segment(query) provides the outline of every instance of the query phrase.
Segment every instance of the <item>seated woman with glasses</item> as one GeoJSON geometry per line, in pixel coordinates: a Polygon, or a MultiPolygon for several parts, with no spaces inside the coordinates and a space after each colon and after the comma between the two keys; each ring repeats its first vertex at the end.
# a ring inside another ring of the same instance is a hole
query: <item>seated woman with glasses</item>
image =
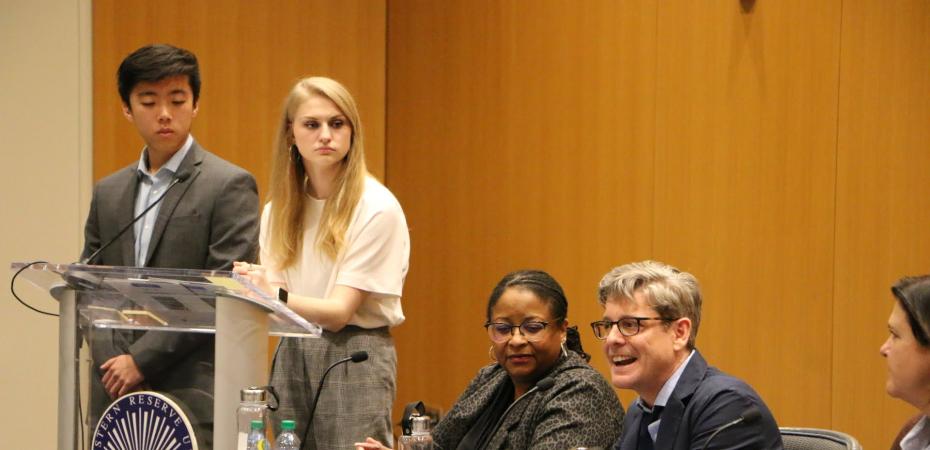
{"type": "MultiPolygon", "coordinates": [[[[568,327],[566,297],[560,285],[547,273],[535,270],[525,270],[507,274],[492,291],[487,307],[485,324],[491,343],[489,354],[494,363],[482,368],[432,433],[437,449],[564,449],[583,446],[609,448],[619,437],[624,411],[613,390],[603,377],[587,363],[590,358],[582,349],[577,329],[568,327]]],[[[357,449],[384,449],[381,444],[370,438],[364,443],[356,443],[357,449]]]]}
{"type": "Polygon", "coordinates": [[[888,320],[889,336],[880,349],[880,354],[885,358],[888,371],[886,390],[890,396],[903,400],[919,409],[920,413],[916,419],[909,422],[901,432],[891,449],[923,449],[930,448],[930,370],[930,275],[916,277],[906,277],[898,281],[891,289],[896,300],[888,320]]]}

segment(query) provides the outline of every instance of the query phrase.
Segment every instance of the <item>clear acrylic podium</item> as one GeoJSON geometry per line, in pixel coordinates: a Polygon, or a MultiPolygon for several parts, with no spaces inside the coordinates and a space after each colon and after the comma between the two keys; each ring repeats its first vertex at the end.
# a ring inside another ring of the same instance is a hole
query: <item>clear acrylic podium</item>
{"type": "MultiPolygon", "coordinates": [[[[320,337],[321,328],[296,314],[279,301],[269,297],[243,278],[229,271],[214,271],[38,263],[24,270],[21,275],[59,301],[59,377],[58,450],[74,450],[80,447],[78,436],[80,398],[78,379],[80,373],[79,350],[87,334],[105,330],[154,331],[215,334],[213,429],[213,449],[235,449],[237,428],[236,415],[240,388],[267,384],[268,336],[320,337]]],[[[29,263],[12,263],[11,269],[18,270],[29,263]]]]}

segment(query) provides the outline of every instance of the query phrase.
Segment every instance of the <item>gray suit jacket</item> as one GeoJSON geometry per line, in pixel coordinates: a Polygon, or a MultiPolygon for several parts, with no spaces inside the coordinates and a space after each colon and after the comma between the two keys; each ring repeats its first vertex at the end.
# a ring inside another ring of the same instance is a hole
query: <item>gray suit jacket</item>
{"type": "MultiPolygon", "coordinates": [[[[234,261],[254,261],[257,254],[259,207],[256,182],[248,172],[204,150],[195,142],[178,169],[178,175],[187,174],[187,178],[172,188],[161,203],[152,234],[146,263],[147,267],[230,270],[234,261]]],[[[167,332],[127,333],[117,332],[107,339],[93,339],[93,358],[97,366],[111,357],[127,353],[132,355],[152,389],[168,392],[177,388],[194,388],[213,393],[213,339],[207,335],[167,332]]],[[[85,244],[81,259],[87,257],[116,236],[119,230],[132,221],[138,185],[137,163],[102,179],[95,187],[90,210],[85,227],[85,244]]],[[[134,266],[134,235],[131,228],[121,238],[98,255],[91,263],[116,266],[134,266]]]]}
{"type": "MultiPolygon", "coordinates": [[[[742,423],[723,430],[713,440],[708,449],[740,449],[763,450],[783,448],[779,430],[774,418],[764,402],[749,385],[708,365],[699,352],[695,352],[681,376],[663,411],[654,448],[668,450],[702,449],[713,432],[719,427],[737,418],[751,406],[756,406],[762,416],[751,424],[742,423]]],[[[643,413],[636,400],[628,410],[624,422],[624,433],[614,446],[614,450],[631,450],[639,448],[638,433],[643,413]]]]}

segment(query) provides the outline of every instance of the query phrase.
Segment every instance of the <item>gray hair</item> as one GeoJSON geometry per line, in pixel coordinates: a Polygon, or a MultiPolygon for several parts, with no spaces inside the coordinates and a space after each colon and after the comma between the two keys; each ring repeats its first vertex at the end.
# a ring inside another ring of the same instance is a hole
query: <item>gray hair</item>
{"type": "Polygon", "coordinates": [[[661,262],[647,260],[615,267],[600,280],[598,293],[600,305],[604,306],[609,299],[633,299],[636,292],[642,292],[648,305],[657,311],[661,318],[673,320],[685,317],[691,319],[692,325],[687,347],[693,350],[700,322],[702,298],[698,281],[693,275],[661,262]]]}

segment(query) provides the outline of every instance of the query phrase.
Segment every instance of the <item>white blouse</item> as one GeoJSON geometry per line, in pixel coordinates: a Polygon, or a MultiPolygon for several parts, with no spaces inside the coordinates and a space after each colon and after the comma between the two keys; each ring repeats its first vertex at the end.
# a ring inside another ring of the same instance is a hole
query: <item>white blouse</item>
{"type": "Polygon", "coordinates": [[[404,280],[408,269],[410,248],[409,234],[404,214],[398,201],[388,189],[371,177],[367,177],[364,192],[356,208],[346,233],[344,248],[334,261],[316,247],[316,237],[325,201],[308,197],[305,208],[305,227],[301,254],[294,265],[282,271],[275,268],[280,266],[268,251],[269,220],[270,204],[266,204],[262,216],[260,235],[262,264],[267,266],[267,278],[272,284],[283,283],[290,293],[327,300],[336,284],[351,287],[370,293],[347,323],[365,328],[394,327],[405,320],[400,301],[404,280]]]}

